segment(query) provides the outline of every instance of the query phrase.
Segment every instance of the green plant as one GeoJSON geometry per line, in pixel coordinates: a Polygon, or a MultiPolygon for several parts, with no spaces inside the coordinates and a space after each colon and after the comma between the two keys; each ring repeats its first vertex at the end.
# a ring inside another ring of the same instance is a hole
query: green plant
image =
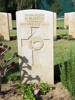
{"type": "Polygon", "coordinates": [[[19,87],[20,85],[20,89],[21,93],[25,100],[35,100],[34,91],[33,84],[20,84],[19,87]]]}
{"type": "Polygon", "coordinates": [[[71,96],[71,100],[75,100],[75,96],[71,96]]]}
{"type": "Polygon", "coordinates": [[[4,59],[6,52],[10,51],[11,49],[11,47],[7,45],[5,45],[2,43],[0,43],[0,93],[1,91],[1,85],[2,79],[10,69],[14,68],[16,65],[16,63],[15,62],[11,62],[11,60],[17,56],[18,56],[17,53],[14,53],[14,55],[10,57],[10,58],[6,60],[4,59]]]}
{"type": "Polygon", "coordinates": [[[57,39],[69,39],[69,35],[65,34],[59,34],[61,35],[57,35],[57,39]]]}
{"type": "Polygon", "coordinates": [[[74,40],[74,39],[71,34],[70,36],[69,34],[68,39],[69,40],[74,40]]]}
{"type": "Polygon", "coordinates": [[[62,8],[58,0],[54,0],[54,1],[50,9],[52,11],[57,13],[58,14],[61,12],[62,8]]]}
{"type": "Polygon", "coordinates": [[[52,86],[51,88],[49,84],[48,86],[48,84],[41,81],[39,84],[39,89],[41,94],[45,94],[51,90],[52,90],[52,86]]]}
{"type": "Polygon", "coordinates": [[[24,84],[26,83],[22,84],[19,84],[19,89],[21,93],[25,100],[37,100],[35,99],[39,97],[39,95],[43,95],[50,91],[51,89],[52,91],[52,86],[51,88],[49,84],[48,86],[48,84],[41,81],[41,82],[38,83],[40,84],[34,84],[36,83],[32,84],[33,83],[29,84],[24,84]]]}
{"type": "Polygon", "coordinates": [[[75,54],[74,56],[71,50],[70,53],[68,56],[69,56],[68,61],[64,62],[64,57],[62,63],[59,68],[60,68],[61,76],[60,75],[62,83],[68,90],[69,92],[70,90],[71,95],[74,96],[75,96],[75,54]]]}

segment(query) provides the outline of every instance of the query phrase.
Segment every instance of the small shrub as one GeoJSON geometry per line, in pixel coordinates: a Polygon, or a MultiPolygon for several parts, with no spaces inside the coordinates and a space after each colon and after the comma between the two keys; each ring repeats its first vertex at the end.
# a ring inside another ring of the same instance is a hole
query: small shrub
{"type": "Polygon", "coordinates": [[[51,89],[52,91],[52,87],[50,87],[47,83],[39,82],[39,84],[34,84],[36,83],[32,84],[33,83],[29,84],[19,84],[19,90],[24,98],[26,100],[36,100],[36,98],[37,98],[41,95],[43,95],[50,91],[51,89]]]}
{"type": "Polygon", "coordinates": [[[68,39],[69,36],[68,35],[64,35],[63,38],[64,39],[68,39]]]}
{"type": "Polygon", "coordinates": [[[69,35],[68,38],[68,40],[75,40],[72,36],[73,35],[69,35]]]}
{"type": "Polygon", "coordinates": [[[35,100],[35,95],[32,93],[34,93],[33,84],[28,84],[30,85],[25,84],[21,84],[20,87],[20,89],[21,93],[25,100],[35,100]]]}
{"type": "Polygon", "coordinates": [[[62,36],[61,35],[57,35],[57,39],[62,39],[62,36]]]}
{"type": "Polygon", "coordinates": [[[69,37],[69,35],[65,34],[59,34],[61,35],[57,35],[57,39],[68,39],[69,37]]]}
{"type": "Polygon", "coordinates": [[[40,92],[41,94],[45,94],[51,90],[53,89],[48,85],[48,84],[41,81],[39,85],[40,92]]]}
{"type": "Polygon", "coordinates": [[[6,60],[4,58],[7,51],[8,53],[11,49],[11,47],[7,45],[5,45],[2,43],[0,43],[0,93],[1,91],[1,83],[2,79],[10,69],[14,68],[16,65],[16,63],[15,62],[11,62],[11,60],[17,56],[17,53],[14,53],[14,55],[10,57],[10,58],[6,60]]]}

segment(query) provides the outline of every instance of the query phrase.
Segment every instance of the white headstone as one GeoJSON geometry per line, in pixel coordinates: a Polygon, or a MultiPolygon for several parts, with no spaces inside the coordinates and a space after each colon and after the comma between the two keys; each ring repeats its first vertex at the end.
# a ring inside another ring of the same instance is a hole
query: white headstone
{"type": "Polygon", "coordinates": [[[9,33],[9,27],[8,18],[8,14],[6,13],[0,12],[0,34],[4,36],[4,40],[10,40],[9,33]]]}
{"type": "Polygon", "coordinates": [[[25,10],[21,11],[17,11],[16,15],[17,25],[17,29],[18,45],[18,52],[21,57],[20,57],[19,61],[21,68],[21,72],[22,82],[28,82],[26,83],[33,82],[39,82],[37,81],[41,80],[50,84],[54,84],[54,76],[53,59],[53,40],[54,24],[54,13],[52,12],[41,10],[25,10]]]}
{"type": "Polygon", "coordinates": [[[64,16],[64,28],[68,28],[69,26],[69,17],[70,13],[65,13],[64,16]]]}
{"type": "Polygon", "coordinates": [[[56,19],[57,21],[57,16],[55,12],[54,15],[54,40],[56,40],[56,23],[57,25],[56,21],[57,23],[56,19]]]}
{"type": "Polygon", "coordinates": [[[12,17],[11,13],[8,13],[9,21],[9,29],[12,30],[13,29],[12,22],[12,17]]]}
{"type": "Polygon", "coordinates": [[[69,18],[69,35],[71,35],[74,39],[75,37],[75,12],[71,12],[73,13],[70,13],[69,18]]]}

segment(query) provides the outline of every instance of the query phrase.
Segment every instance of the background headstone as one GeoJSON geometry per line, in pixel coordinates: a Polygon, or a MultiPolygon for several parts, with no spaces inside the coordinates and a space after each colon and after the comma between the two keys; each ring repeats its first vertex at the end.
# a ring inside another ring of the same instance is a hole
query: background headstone
{"type": "Polygon", "coordinates": [[[10,40],[9,33],[9,26],[8,19],[8,15],[9,14],[0,12],[0,34],[3,35],[5,41],[6,40],[10,40]]]}
{"type": "Polygon", "coordinates": [[[54,24],[54,13],[52,12],[50,12],[42,10],[25,10],[21,11],[17,11],[16,15],[17,25],[17,29],[18,45],[18,52],[20,56],[19,62],[21,67],[21,74],[22,82],[27,82],[25,83],[34,82],[38,82],[39,80],[43,80],[41,81],[46,82],[50,84],[54,84],[54,76],[53,59],[53,40],[54,24]]]}
{"type": "Polygon", "coordinates": [[[12,22],[12,17],[11,13],[8,13],[9,21],[9,30],[12,30],[13,29],[12,22]]]}
{"type": "Polygon", "coordinates": [[[73,39],[74,37],[75,39],[75,12],[71,12],[73,13],[70,13],[69,18],[69,35],[71,35],[73,39]]]}
{"type": "Polygon", "coordinates": [[[56,13],[54,13],[54,40],[56,40],[56,27],[57,17],[56,13]]]}
{"type": "Polygon", "coordinates": [[[69,17],[70,13],[65,13],[64,16],[64,28],[68,28],[69,26],[69,17]]]}

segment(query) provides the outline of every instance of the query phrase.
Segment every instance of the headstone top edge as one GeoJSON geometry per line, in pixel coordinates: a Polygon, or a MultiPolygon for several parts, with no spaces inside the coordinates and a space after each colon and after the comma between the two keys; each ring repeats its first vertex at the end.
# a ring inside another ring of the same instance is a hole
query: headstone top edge
{"type": "Polygon", "coordinates": [[[7,13],[10,14],[12,15],[12,13],[7,13]]]}
{"type": "Polygon", "coordinates": [[[5,12],[4,12],[0,12],[0,14],[9,14],[5,12]]]}
{"type": "Polygon", "coordinates": [[[71,12],[68,14],[74,14],[75,12],[71,12]]]}
{"type": "Polygon", "coordinates": [[[39,12],[46,13],[55,13],[50,11],[45,10],[33,9],[27,9],[29,10],[24,10],[16,11],[16,14],[23,12],[27,13],[41,13],[39,12]],[[33,12],[33,11],[34,11],[35,12],[33,12]]]}
{"type": "Polygon", "coordinates": [[[67,14],[71,14],[69,13],[64,13],[64,15],[67,14]]]}
{"type": "Polygon", "coordinates": [[[75,14],[75,12],[71,12],[70,14],[75,14]]]}

